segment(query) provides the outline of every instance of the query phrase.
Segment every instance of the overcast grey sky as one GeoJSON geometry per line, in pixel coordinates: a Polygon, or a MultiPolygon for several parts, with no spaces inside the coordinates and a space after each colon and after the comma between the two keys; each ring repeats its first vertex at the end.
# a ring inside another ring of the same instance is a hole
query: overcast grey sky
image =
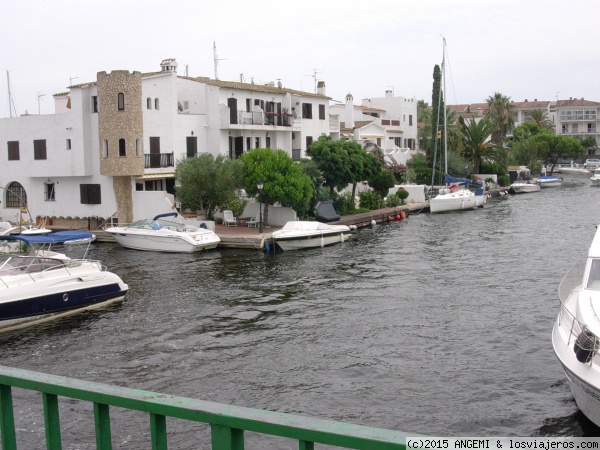
{"type": "Polygon", "coordinates": [[[600,0],[368,0],[237,1],[163,0],[3,0],[0,4],[0,52],[3,72],[0,76],[0,117],[9,117],[7,75],[9,71],[13,94],[19,114],[38,112],[38,94],[42,114],[53,113],[53,94],[66,91],[68,84],[95,81],[97,72],[121,69],[149,72],[159,70],[160,60],[175,57],[179,64],[178,74],[194,76],[215,77],[213,43],[217,46],[219,79],[263,83],[280,80],[285,87],[313,92],[315,70],[318,79],[326,81],[327,95],[342,102],[346,94],[351,92],[357,104],[362,98],[383,96],[386,90],[392,89],[396,95],[431,101],[433,66],[442,62],[442,35],[447,39],[448,53],[446,98],[448,103],[481,103],[495,92],[500,92],[516,101],[565,99],[571,97],[600,101],[600,65],[598,28],[600,21],[600,0]]]}

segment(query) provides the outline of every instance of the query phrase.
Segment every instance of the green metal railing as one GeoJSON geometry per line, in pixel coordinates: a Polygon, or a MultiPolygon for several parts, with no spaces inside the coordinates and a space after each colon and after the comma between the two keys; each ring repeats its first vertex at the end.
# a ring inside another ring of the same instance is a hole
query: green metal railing
{"type": "Polygon", "coordinates": [[[42,396],[46,441],[46,449],[51,450],[62,449],[59,413],[59,396],[93,403],[96,448],[100,450],[112,450],[109,407],[113,406],[148,413],[149,417],[151,448],[155,450],[167,450],[167,440],[166,417],[210,424],[212,450],[244,450],[244,431],[248,431],[297,440],[299,450],[313,450],[315,442],[344,448],[363,449],[406,449],[406,433],[295,415],[228,405],[91,382],[8,367],[0,366],[0,427],[2,450],[17,449],[12,392],[13,387],[40,392],[42,396]]]}

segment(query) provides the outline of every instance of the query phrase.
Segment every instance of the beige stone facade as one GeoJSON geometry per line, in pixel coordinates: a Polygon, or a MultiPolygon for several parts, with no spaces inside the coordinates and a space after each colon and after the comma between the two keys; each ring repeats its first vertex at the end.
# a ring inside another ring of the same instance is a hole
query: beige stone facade
{"type": "Polygon", "coordinates": [[[131,223],[133,216],[132,185],[131,176],[139,176],[144,174],[143,128],[142,93],[142,76],[141,72],[114,71],[109,74],[100,71],[97,75],[99,142],[100,174],[113,177],[113,187],[118,209],[119,223],[131,223]]]}

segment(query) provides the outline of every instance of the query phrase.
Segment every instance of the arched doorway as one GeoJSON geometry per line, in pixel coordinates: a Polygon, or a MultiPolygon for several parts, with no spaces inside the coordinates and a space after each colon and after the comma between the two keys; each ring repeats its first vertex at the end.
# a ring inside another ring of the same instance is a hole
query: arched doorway
{"type": "Polygon", "coordinates": [[[27,195],[25,190],[21,184],[15,181],[10,183],[5,189],[4,204],[6,208],[19,208],[23,206],[27,206],[27,195]]]}

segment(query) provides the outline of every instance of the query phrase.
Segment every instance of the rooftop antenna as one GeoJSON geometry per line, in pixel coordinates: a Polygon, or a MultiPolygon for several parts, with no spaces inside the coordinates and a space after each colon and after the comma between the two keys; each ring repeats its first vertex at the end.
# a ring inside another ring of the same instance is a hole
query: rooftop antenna
{"type": "Polygon", "coordinates": [[[38,92],[37,96],[38,106],[38,115],[42,114],[41,113],[40,102],[40,98],[46,95],[47,94],[43,93],[38,92]]]}
{"type": "Polygon", "coordinates": [[[214,68],[215,80],[218,80],[218,61],[227,59],[228,58],[223,58],[219,59],[217,55],[216,46],[215,40],[214,42],[213,40],[213,44],[214,64],[214,68]]]}
{"type": "Polygon", "coordinates": [[[322,71],[317,71],[316,67],[314,70],[313,68],[313,73],[312,75],[304,74],[305,76],[309,76],[313,77],[314,81],[314,92],[316,95],[317,91],[317,73],[322,73],[322,71]]]}
{"type": "Polygon", "coordinates": [[[8,94],[9,112],[10,118],[13,118],[13,112],[15,113],[14,117],[18,117],[18,114],[14,99],[12,95],[12,91],[11,87],[9,71],[7,69],[7,80],[8,94]]]}

